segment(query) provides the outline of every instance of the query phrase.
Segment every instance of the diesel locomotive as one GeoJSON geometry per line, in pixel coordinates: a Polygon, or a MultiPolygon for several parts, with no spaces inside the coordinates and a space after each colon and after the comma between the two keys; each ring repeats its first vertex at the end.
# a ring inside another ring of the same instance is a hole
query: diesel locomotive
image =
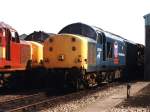
{"type": "Polygon", "coordinates": [[[28,35],[24,38],[24,40],[31,43],[32,45],[32,49],[33,47],[32,52],[33,56],[32,54],[32,60],[30,60],[30,64],[28,65],[30,65],[30,69],[33,69],[33,66],[36,70],[38,67],[42,67],[41,63],[42,65],[43,55],[43,44],[44,40],[50,36],[51,35],[53,34],[49,34],[42,31],[34,31],[34,32],[28,35]]]}
{"type": "Polygon", "coordinates": [[[69,86],[73,87],[77,89],[92,87],[99,84],[103,81],[107,81],[110,82],[116,79],[118,79],[122,77],[124,71],[128,72],[130,75],[124,76],[127,80],[133,72],[131,71],[136,71],[137,69],[137,51],[138,51],[136,43],[129,41],[122,37],[118,35],[103,30],[99,28],[94,26],[90,26],[86,24],[80,23],[75,23],[69,25],[65,27],[56,35],[54,35],[48,38],[44,41],[44,46],[43,53],[44,59],[43,63],[44,67],[48,69],[50,73],[51,78],[51,82],[55,83],[55,85],[69,86]]]}
{"type": "Polygon", "coordinates": [[[21,83],[30,86],[34,85],[39,86],[43,84],[46,85],[50,85],[60,87],[72,87],[76,89],[89,88],[97,85],[104,81],[112,82],[114,80],[122,78],[126,80],[132,79],[143,76],[144,64],[144,46],[130,41],[120,36],[104,30],[94,26],[90,26],[86,24],[82,23],[75,23],[68,25],[61,30],[58,34],[52,34],[39,31],[40,32],[34,32],[29,35],[21,40],[16,30],[10,26],[2,22],[0,24],[0,87],[10,86],[21,83]],[[11,79],[11,83],[7,83],[10,81],[11,79]]]}
{"type": "Polygon", "coordinates": [[[32,47],[33,47],[32,51],[33,55],[32,57],[33,57],[31,61],[30,59],[29,67],[28,71],[26,71],[25,75],[25,79],[24,77],[26,84],[23,86],[25,86],[32,89],[33,88],[41,88],[46,86],[45,83],[46,75],[46,71],[44,67],[43,66],[43,44],[44,40],[51,36],[51,35],[55,35],[52,33],[47,33],[43,31],[34,31],[34,32],[28,35],[23,39],[26,41],[32,43],[32,47]]]}
{"type": "Polygon", "coordinates": [[[41,48],[41,45],[37,43],[32,41],[32,42],[21,40],[20,41],[19,36],[16,30],[7,24],[3,22],[1,22],[0,25],[0,86],[4,86],[7,85],[8,80],[12,79],[15,80],[18,78],[20,80],[23,75],[21,74],[23,73],[27,70],[38,66],[40,65],[40,60],[44,59],[43,58],[43,52],[37,48],[41,48]],[[32,65],[31,63],[32,61],[32,65]]]}

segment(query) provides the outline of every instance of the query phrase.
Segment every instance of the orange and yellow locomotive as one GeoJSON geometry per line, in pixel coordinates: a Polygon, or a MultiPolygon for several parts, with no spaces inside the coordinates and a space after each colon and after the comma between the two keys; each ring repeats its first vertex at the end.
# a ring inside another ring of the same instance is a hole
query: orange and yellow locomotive
{"type": "Polygon", "coordinates": [[[16,30],[7,24],[3,23],[5,22],[0,22],[0,84],[2,87],[5,83],[5,81],[13,75],[13,77],[17,76],[17,74],[14,75],[13,73],[20,72],[18,73],[26,71],[28,69],[36,67],[41,65],[40,60],[44,59],[43,58],[43,47],[41,44],[34,42],[30,41],[32,42],[21,40],[20,41],[19,36],[16,30]]]}

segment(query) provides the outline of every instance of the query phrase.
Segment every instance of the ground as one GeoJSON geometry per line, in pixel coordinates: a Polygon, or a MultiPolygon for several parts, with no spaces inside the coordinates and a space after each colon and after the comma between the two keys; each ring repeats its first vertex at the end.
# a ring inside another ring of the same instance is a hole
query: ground
{"type": "Polygon", "coordinates": [[[44,110],[41,112],[139,112],[143,111],[141,112],[147,111],[145,112],[150,112],[150,110],[148,110],[150,107],[150,86],[150,82],[135,82],[131,84],[131,91],[130,96],[127,100],[127,84],[123,84],[119,86],[115,86],[104,90],[101,90],[97,89],[97,91],[91,92],[89,92],[86,96],[85,93],[76,95],[71,95],[71,97],[66,97],[65,100],[63,98],[61,102],[53,107],[44,110]],[[140,111],[136,111],[137,108],[140,111]],[[67,100],[68,99],[70,100],[67,100]]]}
{"type": "Polygon", "coordinates": [[[146,109],[149,101],[150,103],[150,93],[149,95],[150,91],[148,94],[148,91],[142,91],[146,89],[146,90],[150,89],[149,83],[136,83],[132,85],[131,86],[131,95],[129,99],[127,99],[127,91],[126,87],[123,87],[122,90],[117,92],[113,94],[108,97],[106,97],[90,105],[88,105],[85,107],[80,109],[79,111],[82,112],[114,112],[112,111],[117,112],[119,112],[123,110],[123,111],[129,107],[122,109],[124,108],[119,108],[123,106],[121,105],[125,105],[128,106],[126,105],[132,106],[133,103],[134,106],[134,102],[137,102],[137,106],[138,104],[138,101],[140,101],[142,102],[139,102],[139,104],[144,105],[146,109]],[[142,89],[142,90],[140,93],[139,91],[142,89]],[[145,102],[145,104],[141,103],[144,102],[145,102]],[[123,104],[120,102],[124,102],[123,104]],[[140,97],[140,98],[137,97],[141,96],[140,97]],[[145,98],[145,99],[142,98],[146,97],[145,98]],[[143,99],[145,101],[142,101],[143,99]],[[132,101],[132,104],[129,104],[131,103],[132,101]],[[135,101],[136,99],[137,101],[135,101]],[[118,105],[118,109],[117,107],[118,105]]]}
{"type": "Polygon", "coordinates": [[[122,110],[126,111],[124,110],[129,111],[140,111],[144,112],[145,111],[150,112],[150,84],[149,84],[133,96],[128,99],[125,100],[121,103],[115,107],[114,106],[114,111],[115,109],[118,110],[122,110]]]}

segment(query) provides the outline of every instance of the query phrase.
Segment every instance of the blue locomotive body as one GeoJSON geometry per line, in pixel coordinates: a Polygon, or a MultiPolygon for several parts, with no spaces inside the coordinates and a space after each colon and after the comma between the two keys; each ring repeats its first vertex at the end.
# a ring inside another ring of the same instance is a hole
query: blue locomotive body
{"type": "Polygon", "coordinates": [[[91,26],[81,23],[76,23],[69,25],[62,29],[59,33],[64,33],[77,34],[82,35],[86,37],[88,37],[96,41],[96,57],[93,58],[96,58],[96,63],[97,64],[88,66],[88,72],[101,71],[110,71],[123,68],[126,64],[126,44],[125,39],[119,36],[103,30],[99,28],[91,26]]]}
{"type": "Polygon", "coordinates": [[[125,47],[125,43],[123,39],[111,34],[106,32],[101,32],[104,33],[103,36],[97,38],[102,38],[102,42],[100,44],[97,40],[97,58],[96,56],[97,64],[97,68],[100,70],[110,70],[123,67],[125,64],[125,53],[124,51],[125,47]],[[102,50],[99,50],[100,49],[102,50]]]}
{"type": "MultiPolygon", "coordinates": [[[[67,40],[68,38],[64,35],[68,34],[73,34],[74,37],[71,42],[75,40],[74,38],[80,38],[85,39],[82,44],[86,43],[84,47],[80,45],[76,46],[77,50],[82,48],[79,53],[80,58],[78,62],[86,62],[86,68],[85,66],[81,66],[79,67],[72,64],[70,68],[65,66],[64,68],[54,67],[51,69],[49,69],[52,78],[52,82],[62,82],[61,86],[65,85],[74,87],[74,88],[79,89],[83,87],[90,87],[99,84],[104,81],[111,82],[115,79],[118,79],[123,78],[127,81],[130,77],[136,77],[136,75],[133,75],[134,71],[138,70],[137,69],[138,49],[137,45],[135,43],[131,42],[120,36],[107,31],[105,31],[99,28],[94,26],[90,26],[82,23],[75,23],[67,26],[62,29],[62,30],[58,33],[63,35],[63,39],[67,40]],[[87,54],[85,59],[81,59],[83,55],[83,54],[87,54]],[[56,75],[60,73],[58,72],[63,73],[65,74],[58,75],[56,75]],[[57,81],[53,80],[55,79],[59,80],[57,81]]],[[[65,54],[70,53],[67,49],[64,53],[65,54]]],[[[72,46],[73,44],[68,42],[68,46],[72,46]]],[[[74,63],[74,59],[70,60],[74,63]]],[[[57,36],[62,39],[59,35],[57,36]]],[[[57,85],[56,83],[53,85],[57,85]]],[[[69,48],[71,47],[66,47],[69,48]]]]}

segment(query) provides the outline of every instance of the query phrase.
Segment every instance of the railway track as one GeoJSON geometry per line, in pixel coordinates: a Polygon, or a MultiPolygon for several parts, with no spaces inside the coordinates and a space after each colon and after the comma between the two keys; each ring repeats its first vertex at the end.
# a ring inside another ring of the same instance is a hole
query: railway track
{"type": "Polygon", "coordinates": [[[70,97],[75,96],[77,96],[81,94],[86,95],[91,94],[97,91],[103,90],[107,88],[120,85],[120,83],[112,83],[110,84],[103,84],[100,86],[91,90],[92,89],[88,90],[83,90],[78,92],[70,93],[63,95],[51,96],[50,94],[50,96],[43,92],[44,93],[39,93],[27,96],[20,98],[18,98],[4,102],[0,103],[0,109],[1,109],[0,111],[9,112],[29,112],[33,111],[32,112],[41,110],[57,105],[59,103],[63,103],[60,101],[66,101],[66,98],[69,98],[70,100],[74,100],[70,97]]]}
{"type": "Polygon", "coordinates": [[[38,92],[40,93],[35,93],[33,94],[20,97],[19,95],[19,97],[4,101],[1,101],[0,104],[0,112],[3,111],[7,111],[15,109],[21,107],[23,107],[30,104],[45,100],[46,99],[50,97],[52,97],[48,95],[47,92],[38,92]]]}
{"type": "Polygon", "coordinates": [[[55,102],[55,100],[59,99],[64,97],[65,96],[61,96],[59,97],[52,97],[41,101],[35,102],[31,104],[25,105],[21,107],[19,107],[12,109],[6,111],[9,112],[21,112],[28,111],[26,112],[32,111],[33,112],[34,111],[41,110],[47,107],[49,107],[47,106],[51,104],[51,102],[55,102]]]}

